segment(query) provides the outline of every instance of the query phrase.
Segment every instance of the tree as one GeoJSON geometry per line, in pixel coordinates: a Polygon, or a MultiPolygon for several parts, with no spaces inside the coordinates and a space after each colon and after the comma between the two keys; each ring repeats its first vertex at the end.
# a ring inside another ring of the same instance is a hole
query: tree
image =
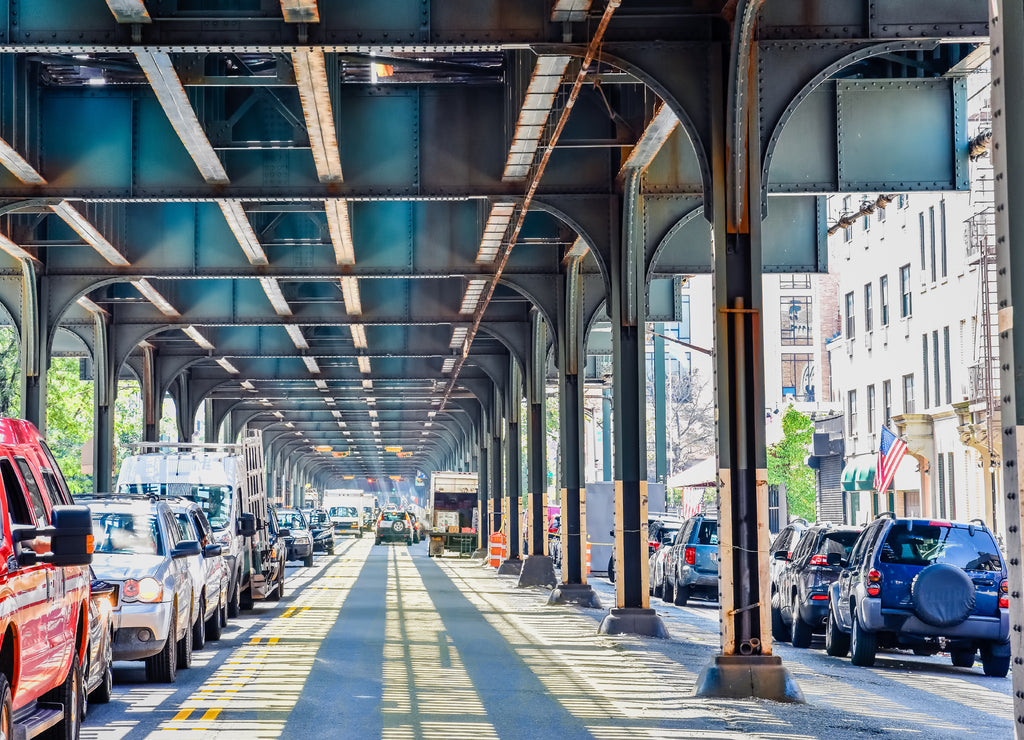
{"type": "Polygon", "coordinates": [[[92,477],[82,472],[81,457],[82,447],[93,433],[93,382],[80,380],[79,358],[53,357],[47,376],[47,394],[46,417],[48,443],[73,495],[85,493],[92,490],[92,477]]]}
{"type": "Polygon", "coordinates": [[[789,514],[811,521],[815,520],[815,480],[813,471],[805,464],[813,434],[813,427],[810,417],[789,406],[782,417],[783,440],[768,447],[768,485],[785,485],[789,514]]]}
{"type": "Polygon", "coordinates": [[[20,351],[17,333],[10,327],[0,327],[0,416],[9,417],[17,417],[20,413],[20,351]]]}

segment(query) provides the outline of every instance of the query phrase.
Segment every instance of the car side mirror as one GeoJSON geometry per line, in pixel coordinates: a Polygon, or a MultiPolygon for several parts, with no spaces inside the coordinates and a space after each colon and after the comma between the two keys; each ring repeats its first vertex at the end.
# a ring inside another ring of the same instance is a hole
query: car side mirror
{"type": "Polygon", "coordinates": [[[788,561],[789,559],[787,551],[779,550],[781,551],[776,551],[773,555],[773,559],[780,561],[788,561]]]}
{"type": "Polygon", "coordinates": [[[43,536],[50,539],[50,553],[39,553],[31,549],[18,548],[18,565],[27,566],[42,562],[62,567],[91,565],[94,545],[91,513],[87,506],[74,505],[54,506],[52,526],[42,527],[12,527],[12,536],[16,543],[43,536]]]}
{"type": "Polygon", "coordinates": [[[209,544],[204,547],[202,553],[205,558],[212,558],[222,555],[222,546],[218,544],[209,544]]]}
{"type": "Polygon", "coordinates": [[[171,551],[171,559],[177,559],[192,556],[199,556],[202,551],[198,540],[186,540],[178,543],[171,551]]]}
{"type": "Polygon", "coordinates": [[[239,518],[237,525],[239,534],[244,537],[252,537],[256,535],[256,526],[254,514],[249,513],[242,513],[239,518]]]}
{"type": "Polygon", "coordinates": [[[846,564],[840,553],[833,552],[827,554],[827,564],[830,566],[842,566],[846,564]]]}
{"type": "Polygon", "coordinates": [[[284,538],[291,537],[291,529],[278,529],[278,537],[284,538]]]}

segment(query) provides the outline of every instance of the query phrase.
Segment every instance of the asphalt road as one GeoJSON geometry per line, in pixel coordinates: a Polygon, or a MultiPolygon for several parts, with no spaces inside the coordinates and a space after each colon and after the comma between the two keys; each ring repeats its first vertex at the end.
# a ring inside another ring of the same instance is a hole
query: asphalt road
{"type": "MultiPolygon", "coordinates": [[[[908,653],[881,653],[876,668],[864,669],[825,655],[819,641],[808,651],[781,645],[778,650],[807,697],[807,705],[785,705],[762,701],[714,701],[690,697],[696,677],[718,647],[718,605],[695,602],[684,608],[653,602],[669,628],[672,640],[598,636],[595,627],[606,611],[547,606],[544,590],[515,588],[515,578],[499,577],[476,560],[427,558],[425,546],[375,546],[366,538],[346,541],[335,556],[318,555],[313,568],[289,567],[285,600],[261,604],[228,626],[222,640],[196,653],[193,668],[179,672],[175,685],[146,684],[142,663],[116,663],[114,699],[107,705],[90,705],[81,736],[89,740],[132,738],[385,738],[390,739],[521,738],[787,738],[1012,738],[1010,680],[984,677],[979,667],[959,670],[941,657],[922,658],[908,653]]],[[[613,587],[600,575],[590,580],[608,608],[613,605],[613,587]]]]}

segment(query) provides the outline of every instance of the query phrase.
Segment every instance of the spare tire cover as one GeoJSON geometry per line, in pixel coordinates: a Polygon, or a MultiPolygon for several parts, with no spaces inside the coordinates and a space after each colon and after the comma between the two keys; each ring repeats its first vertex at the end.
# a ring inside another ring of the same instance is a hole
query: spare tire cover
{"type": "Polygon", "coordinates": [[[949,627],[961,624],[972,613],[975,603],[975,589],[973,581],[962,569],[950,564],[942,563],[928,566],[917,574],[911,583],[911,594],[915,612],[922,621],[936,627],[949,627]]]}
{"type": "MultiPolygon", "coordinates": [[[[399,532],[403,531],[405,527],[404,521],[399,520],[395,520],[392,526],[394,531],[399,532]]],[[[972,604],[973,602],[973,596],[972,598],[972,604]]]]}

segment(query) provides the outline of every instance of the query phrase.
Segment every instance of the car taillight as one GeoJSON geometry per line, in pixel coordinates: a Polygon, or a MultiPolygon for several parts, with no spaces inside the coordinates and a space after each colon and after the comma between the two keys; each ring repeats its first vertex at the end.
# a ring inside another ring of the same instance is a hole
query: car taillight
{"type": "Polygon", "coordinates": [[[1000,584],[999,589],[999,597],[998,604],[999,608],[1009,608],[1008,587],[1008,583],[1007,579],[1003,579],[1000,584]]]}
{"type": "Polygon", "coordinates": [[[811,557],[808,565],[816,565],[823,566],[828,565],[828,561],[826,556],[818,554],[811,557]]]}
{"type": "Polygon", "coordinates": [[[658,550],[660,546],[660,542],[656,541],[649,541],[649,548],[650,548],[654,551],[658,550]]]}
{"type": "Polygon", "coordinates": [[[695,564],[695,547],[686,547],[684,551],[684,559],[686,564],[693,565],[695,564]]]}
{"type": "Polygon", "coordinates": [[[874,569],[873,569],[868,572],[866,590],[869,596],[878,596],[881,591],[881,585],[882,578],[881,573],[874,569]]]}

